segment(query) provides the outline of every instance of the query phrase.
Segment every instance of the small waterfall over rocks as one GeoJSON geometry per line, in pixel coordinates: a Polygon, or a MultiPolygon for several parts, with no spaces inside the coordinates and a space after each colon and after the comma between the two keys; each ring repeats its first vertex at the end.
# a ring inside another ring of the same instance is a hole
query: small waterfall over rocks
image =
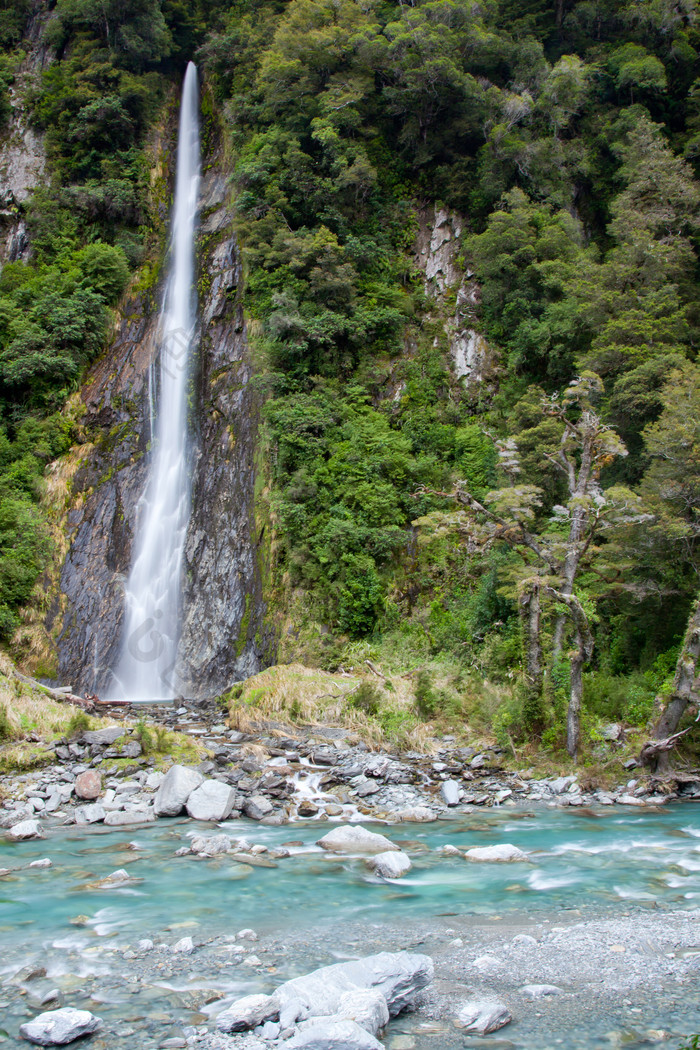
{"type": "Polygon", "coordinates": [[[196,345],[195,239],[200,172],[197,68],[190,61],[184,79],[180,112],[175,195],[170,252],[170,266],[160,322],[157,359],[152,363],[149,378],[152,455],[147,486],[138,506],[135,552],[125,591],[126,608],[120,658],[114,672],[114,695],[131,700],[153,700],[174,697],[177,687],[175,680],[178,642],[181,626],[181,580],[184,548],[191,503],[191,459],[187,423],[187,395],[191,374],[191,357],[196,345]]]}

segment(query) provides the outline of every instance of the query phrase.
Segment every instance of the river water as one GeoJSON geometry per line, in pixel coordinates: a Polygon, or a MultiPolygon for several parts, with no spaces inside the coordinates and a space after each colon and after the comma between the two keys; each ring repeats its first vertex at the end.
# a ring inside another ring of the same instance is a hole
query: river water
{"type": "MultiPolygon", "coordinates": [[[[274,828],[243,820],[222,826],[228,835],[270,848],[286,845],[291,854],[268,868],[239,863],[226,856],[210,859],[173,856],[193,833],[218,833],[220,829],[183,819],[162,820],[139,829],[88,832],[69,827],[49,828],[46,839],[0,846],[0,865],[13,871],[0,879],[0,1008],[5,1008],[4,1045],[16,1046],[18,1023],[38,1010],[13,978],[23,965],[43,965],[49,974],[36,988],[58,987],[67,1005],[84,1006],[123,1025],[124,995],[95,997],[95,987],[115,973],[115,964],[144,937],[155,940],[155,954],[189,934],[196,942],[230,938],[244,927],[253,927],[260,937],[309,946],[309,966],[299,958],[294,973],[324,961],[318,943],[323,924],[358,929],[387,925],[411,940],[413,925],[502,921],[517,923],[547,921],[572,911],[582,919],[661,910],[672,916],[700,909],[700,806],[688,803],[651,812],[618,808],[595,811],[575,809],[495,810],[438,822],[377,827],[410,854],[413,870],[399,882],[384,882],[370,874],[362,859],[329,855],[315,845],[329,825],[311,820],[274,828]],[[476,864],[440,852],[447,843],[462,848],[509,842],[529,852],[528,863],[476,864]],[[133,881],[109,890],[98,882],[117,869],[126,869],[133,881]],[[50,857],[52,867],[28,868],[30,862],[50,857]]],[[[219,963],[207,977],[214,991],[270,990],[263,958],[260,970],[222,969],[219,963]]],[[[194,1010],[180,994],[177,1004],[170,999],[159,1015],[181,1025],[202,1019],[202,1003],[194,1010]]],[[[183,963],[191,981],[201,970],[196,953],[183,963]]],[[[133,1045],[114,1034],[111,1041],[93,1040],[95,1046],[133,1045]]],[[[700,997],[697,986],[684,997],[695,1004],[700,1025],[700,997]]],[[[121,980],[128,982],[127,966],[120,960],[121,980]]],[[[414,1045],[437,1047],[428,1037],[414,1045]]],[[[134,978],[141,991],[150,983],[134,978]]],[[[138,1046],[158,1046],[157,1039],[138,1046]]]]}

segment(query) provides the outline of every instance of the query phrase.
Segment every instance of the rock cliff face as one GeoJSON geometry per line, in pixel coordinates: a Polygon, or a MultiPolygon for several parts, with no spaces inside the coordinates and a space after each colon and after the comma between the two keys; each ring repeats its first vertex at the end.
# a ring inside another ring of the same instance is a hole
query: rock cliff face
{"type": "Polygon", "coordinates": [[[498,372],[498,357],[486,340],[476,329],[476,308],[479,302],[480,288],[470,270],[463,271],[458,260],[459,242],[464,224],[459,216],[437,206],[421,216],[416,258],[418,266],[423,272],[426,293],[437,305],[448,341],[453,372],[468,397],[476,398],[494,391],[498,372]]]}
{"type": "MultiPolygon", "coordinates": [[[[240,262],[226,204],[225,176],[213,165],[203,182],[200,239],[200,358],[191,396],[191,415],[196,449],[193,461],[193,504],[186,545],[183,590],[183,624],[177,676],[182,694],[194,698],[216,695],[232,682],[261,669],[262,598],[253,517],[255,443],[259,408],[249,382],[252,372],[240,297],[240,262]]],[[[81,692],[103,692],[120,647],[124,581],[130,566],[138,503],[148,471],[149,411],[148,372],[155,350],[156,312],[147,312],[141,299],[130,301],[109,351],[94,367],[82,395],[86,412],[81,422],[90,441],[83,463],[73,478],[72,505],[68,520],[70,546],[59,581],[63,596],[45,625],[57,639],[59,675],[81,692]]]]}

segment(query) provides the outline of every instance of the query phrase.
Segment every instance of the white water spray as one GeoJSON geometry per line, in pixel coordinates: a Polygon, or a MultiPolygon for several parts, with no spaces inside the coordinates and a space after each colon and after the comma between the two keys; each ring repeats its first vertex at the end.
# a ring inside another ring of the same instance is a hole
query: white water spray
{"type": "Polygon", "coordinates": [[[126,587],[124,625],[120,658],[114,672],[112,691],[117,697],[134,700],[171,699],[176,693],[175,671],[181,622],[181,576],[185,539],[190,513],[190,465],[187,426],[187,394],[196,327],[195,244],[198,193],[200,176],[197,71],[193,63],[189,63],[184,80],[180,113],[175,196],[170,249],[170,267],[159,325],[158,367],[154,361],[149,379],[152,455],[147,485],[138,505],[134,556],[126,587]]]}

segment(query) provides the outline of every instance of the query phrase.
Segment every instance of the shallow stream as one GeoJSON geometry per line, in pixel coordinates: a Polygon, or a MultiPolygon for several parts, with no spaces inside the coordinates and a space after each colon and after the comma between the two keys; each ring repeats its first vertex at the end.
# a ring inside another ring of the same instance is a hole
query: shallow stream
{"type": "MultiPolygon", "coordinates": [[[[389,926],[397,931],[394,941],[401,945],[401,930],[413,945],[412,928],[500,921],[519,922],[556,921],[558,916],[579,915],[583,918],[659,909],[671,913],[700,908],[700,805],[677,805],[644,813],[637,809],[503,809],[431,823],[376,827],[410,854],[414,869],[402,881],[384,882],[370,874],[361,858],[339,857],[323,852],[314,844],[331,825],[309,820],[274,828],[247,821],[226,824],[220,829],[183,819],[116,831],[79,830],[71,826],[48,829],[46,839],[0,846],[0,867],[14,869],[0,880],[0,1043],[15,1047],[19,1022],[39,1011],[36,996],[56,988],[61,992],[65,1005],[83,1006],[112,1022],[112,1036],[93,1039],[92,1046],[130,1046],[128,1018],[135,1015],[136,995],[151,1028],[148,1033],[131,1019],[140,1047],[157,1046],[173,1026],[207,1021],[206,994],[200,992],[203,981],[211,992],[269,990],[275,983],[330,959],[321,928],[389,926]],[[193,833],[232,835],[271,848],[286,845],[291,855],[266,867],[220,858],[174,857],[193,833]],[[474,864],[440,851],[448,843],[461,849],[507,841],[529,852],[527,864],[474,864]],[[165,947],[188,935],[210,945],[190,956],[174,956],[165,947]],[[156,946],[148,962],[124,960],[141,938],[152,938],[156,946]],[[15,976],[22,966],[45,966],[48,977],[22,985],[15,976]],[[126,869],[134,881],[108,890],[97,883],[117,869],[126,869]],[[254,942],[235,941],[235,934],[251,926],[260,937],[260,950],[254,942]],[[245,965],[241,944],[258,955],[259,965],[245,965]],[[52,867],[29,868],[30,862],[51,858],[52,867]],[[285,942],[294,942],[294,952],[284,958],[285,942]],[[159,987],[154,986],[153,971],[162,971],[159,987]],[[273,940],[279,951],[261,947],[273,940]]],[[[700,992],[697,986],[683,993],[700,1026],[700,992]]],[[[439,1048],[429,1032],[413,1046],[439,1048]]],[[[537,1046],[529,1040],[516,1046],[537,1046]]]]}

